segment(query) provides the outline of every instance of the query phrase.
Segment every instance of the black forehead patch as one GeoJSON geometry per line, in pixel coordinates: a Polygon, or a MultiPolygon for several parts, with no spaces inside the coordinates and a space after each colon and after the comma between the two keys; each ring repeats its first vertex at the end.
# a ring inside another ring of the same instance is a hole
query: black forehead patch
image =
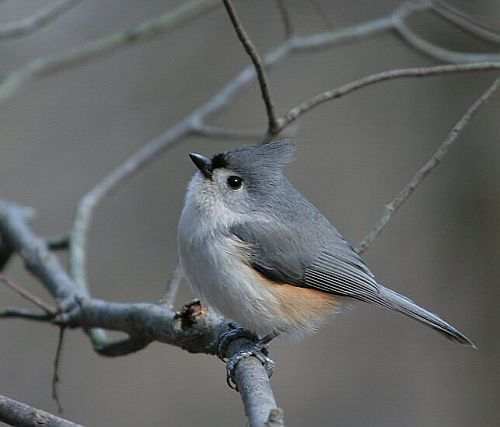
{"type": "Polygon", "coordinates": [[[228,166],[228,161],[225,153],[219,153],[212,157],[211,164],[212,171],[213,170],[219,168],[227,168],[228,166]]]}

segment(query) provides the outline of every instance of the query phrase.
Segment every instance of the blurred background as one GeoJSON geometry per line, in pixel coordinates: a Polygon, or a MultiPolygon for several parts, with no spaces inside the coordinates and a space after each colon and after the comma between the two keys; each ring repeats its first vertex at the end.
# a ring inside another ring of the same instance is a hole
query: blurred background
{"type": "MultiPolygon", "coordinates": [[[[500,97],[498,93],[478,114],[442,164],[407,203],[364,257],[381,281],[446,318],[477,343],[479,351],[455,345],[414,321],[362,303],[326,324],[318,334],[299,343],[275,342],[271,353],[278,365],[272,383],[280,406],[284,408],[288,426],[499,426],[500,362],[500,309],[500,97]]],[[[91,63],[27,85],[0,107],[0,196],[37,209],[36,231],[50,237],[68,231],[79,198],[125,158],[206,100],[248,63],[221,7],[171,33],[91,63]]],[[[383,207],[432,153],[464,111],[494,79],[492,72],[389,82],[376,85],[315,109],[299,122],[297,161],[288,168],[289,178],[325,213],[352,242],[357,243],[379,217],[383,207]]],[[[245,424],[240,398],[226,386],[224,365],[214,357],[192,355],[170,346],[155,344],[134,355],[109,360],[96,355],[82,332],[70,330],[65,341],[60,392],[66,418],[91,426],[233,426],[245,424]]],[[[130,302],[159,300],[176,263],[176,228],[185,188],[194,168],[186,154],[194,150],[208,155],[244,143],[240,141],[218,141],[190,138],[173,148],[98,207],[90,236],[89,277],[93,294],[99,298],[130,302]]],[[[275,69],[269,79],[279,112],[314,94],[368,74],[393,68],[437,64],[404,45],[394,34],[384,34],[353,44],[295,56],[275,69]]],[[[0,76],[4,75],[28,62],[126,28],[180,5],[182,1],[87,0],[40,32],[24,38],[0,41],[0,76]]],[[[3,320],[0,324],[0,393],[55,413],[56,407],[49,394],[58,330],[47,325],[3,320]]],[[[397,5],[398,1],[287,1],[299,34],[343,27],[385,15],[397,5]]],[[[282,40],[282,25],[273,1],[236,1],[238,10],[261,53],[282,40]]],[[[411,19],[412,28],[438,45],[461,51],[493,51],[499,47],[478,42],[439,19],[420,14],[411,19]]],[[[234,128],[263,129],[267,121],[256,85],[245,91],[214,123],[234,128]]],[[[499,2],[457,0],[453,4],[500,29],[499,2]]],[[[0,2],[0,23],[27,16],[50,1],[17,0],[0,2]]],[[[16,258],[5,271],[11,279],[48,298],[16,258]]],[[[4,288],[0,288],[0,307],[26,304],[4,288]]],[[[184,285],[177,300],[180,305],[192,296],[184,285]]]]}

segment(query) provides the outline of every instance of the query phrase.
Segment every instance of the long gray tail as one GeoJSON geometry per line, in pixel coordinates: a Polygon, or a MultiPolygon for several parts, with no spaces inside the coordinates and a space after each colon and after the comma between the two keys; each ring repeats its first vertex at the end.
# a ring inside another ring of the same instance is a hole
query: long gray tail
{"type": "Polygon", "coordinates": [[[387,288],[380,286],[379,301],[378,297],[376,302],[388,308],[399,312],[409,317],[417,320],[431,327],[441,333],[447,338],[462,344],[468,345],[474,348],[476,348],[475,344],[455,328],[434,314],[419,306],[411,300],[387,288]]]}

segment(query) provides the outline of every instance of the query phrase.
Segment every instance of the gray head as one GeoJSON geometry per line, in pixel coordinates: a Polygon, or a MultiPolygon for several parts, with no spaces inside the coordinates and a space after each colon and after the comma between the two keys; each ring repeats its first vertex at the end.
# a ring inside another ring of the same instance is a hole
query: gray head
{"type": "Polygon", "coordinates": [[[217,209],[218,214],[225,210],[240,213],[248,213],[262,208],[272,199],[272,195],[278,191],[284,180],[283,167],[294,159],[295,146],[286,140],[279,140],[270,143],[243,147],[217,154],[210,159],[199,154],[191,153],[191,158],[200,171],[195,175],[189,187],[188,198],[193,198],[196,203],[206,209],[217,209]]]}

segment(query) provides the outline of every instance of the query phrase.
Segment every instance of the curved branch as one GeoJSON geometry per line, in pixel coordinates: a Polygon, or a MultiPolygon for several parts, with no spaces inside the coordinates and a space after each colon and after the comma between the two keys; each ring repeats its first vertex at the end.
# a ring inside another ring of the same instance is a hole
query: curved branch
{"type": "Polygon", "coordinates": [[[446,20],[462,30],[467,32],[472,35],[488,42],[493,43],[500,44],[500,34],[473,20],[473,18],[444,1],[438,0],[431,0],[431,6],[432,10],[446,20]]]}
{"type": "Polygon", "coordinates": [[[59,0],[41,9],[31,16],[17,21],[9,22],[0,25],[0,40],[25,36],[30,34],[46,26],[52,22],[57,18],[74,7],[83,0],[59,0]]]}
{"type": "Polygon", "coordinates": [[[392,217],[407,200],[422,182],[440,163],[446,155],[450,148],[470,121],[475,115],[481,106],[496,92],[500,85],[500,78],[498,78],[467,110],[464,114],[451,130],[448,135],[431,157],[415,174],[408,184],[407,183],[398,194],[386,207],[382,216],[375,226],[360,243],[357,252],[360,253],[364,252],[369,246],[378,236],[389,222],[392,217]]]}
{"type": "Polygon", "coordinates": [[[483,72],[495,70],[500,70],[500,62],[483,62],[481,63],[455,65],[445,65],[430,67],[422,67],[392,70],[369,75],[360,79],[350,82],[334,89],[323,92],[308,99],[295,106],[278,119],[278,126],[277,131],[280,132],[286,127],[308,112],[320,105],[371,85],[385,81],[406,78],[422,78],[448,74],[478,72],[483,72]]]}
{"type": "MultiPolygon", "coordinates": [[[[393,14],[393,27],[397,35],[405,42],[413,48],[430,57],[436,59],[449,63],[456,64],[477,62],[500,61],[500,54],[488,53],[473,53],[457,52],[437,46],[427,41],[415,33],[406,23],[410,15],[416,12],[427,10],[432,7],[432,0],[421,0],[419,1],[411,1],[403,3],[393,14]]],[[[433,11],[439,10],[434,8],[433,11]]]]}
{"type": "Polygon", "coordinates": [[[147,41],[164,34],[219,6],[219,0],[193,0],[184,3],[172,12],[167,13],[157,18],[146,21],[128,30],[110,35],[87,43],[81,46],[50,57],[36,59],[7,76],[0,85],[0,103],[8,99],[28,81],[54,74],[60,71],[84,64],[96,59],[110,54],[123,47],[130,46],[147,41]]]}

